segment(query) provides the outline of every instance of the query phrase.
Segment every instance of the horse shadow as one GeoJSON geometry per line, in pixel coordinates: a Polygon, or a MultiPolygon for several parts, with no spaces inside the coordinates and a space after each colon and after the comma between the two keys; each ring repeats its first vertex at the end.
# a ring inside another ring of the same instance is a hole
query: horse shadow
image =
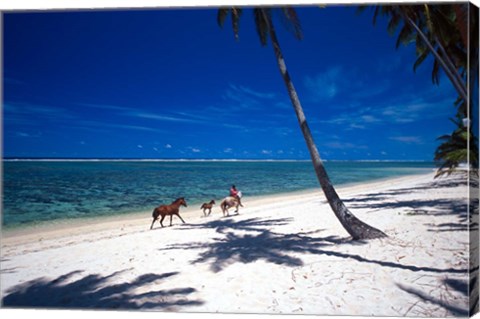
{"type": "Polygon", "coordinates": [[[45,278],[39,278],[10,288],[4,295],[2,302],[2,307],[9,308],[44,308],[67,309],[87,309],[106,310],[111,309],[134,310],[175,310],[180,306],[191,306],[204,304],[198,300],[190,300],[186,297],[197,291],[191,287],[163,290],[153,290],[142,293],[133,292],[139,288],[144,288],[150,284],[165,280],[178,274],[178,272],[174,272],[159,274],[146,274],[138,277],[131,282],[125,282],[117,284],[109,285],[109,281],[124,271],[115,272],[107,276],[96,274],[87,275],[78,279],[83,271],[74,271],[52,280],[45,278]]]}

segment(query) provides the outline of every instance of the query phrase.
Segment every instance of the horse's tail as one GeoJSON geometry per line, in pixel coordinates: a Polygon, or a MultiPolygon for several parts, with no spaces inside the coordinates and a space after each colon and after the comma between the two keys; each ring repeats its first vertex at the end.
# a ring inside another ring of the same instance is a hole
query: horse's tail
{"type": "Polygon", "coordinates": [[[226,210],[227,202],[225,198],[220,204],[220,209],[221,207],[222,211],[225,211],[226,210]]]}
{"type": "Polygon", "coordinates": [[[205,202],[204,204],[201,204],[203,205],[199,208],[202,209],[206,207],[206,206],[205,202]]]}

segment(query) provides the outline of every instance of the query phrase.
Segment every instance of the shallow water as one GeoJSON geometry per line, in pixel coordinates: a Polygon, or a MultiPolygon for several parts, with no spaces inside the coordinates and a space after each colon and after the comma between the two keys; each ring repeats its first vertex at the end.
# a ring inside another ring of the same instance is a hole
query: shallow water
{"type": "MultiPolygon", "coordinates": [[[[212,199],[220,200],[227,195],[231,185],[235,184],[242,192],[244,196],[258,196],[305,190],[319,187],[311,163],[307,161],[3,161],[3,227],[7,229],[35,223],[53,222],[61,219],[90,218],[117,215],[135,212],[148,211],[161,204],[167,204],[179,197],[185,197],[189,205],[198,205],[212,199]]],[[[412,174],[432,172],[435,164],[426,162],[325,162],[326,167],[334,186],[412,174]]]]}

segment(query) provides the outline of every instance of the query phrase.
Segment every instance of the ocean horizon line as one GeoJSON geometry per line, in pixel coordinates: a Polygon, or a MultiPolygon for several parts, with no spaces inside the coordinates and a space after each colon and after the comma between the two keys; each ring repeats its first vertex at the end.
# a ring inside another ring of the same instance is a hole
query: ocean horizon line
{"type": "MultiPolygon", "coordinates": [[[[34,161],[43,162],[310,162],[310,159],[241,159],[201,158],[123,158],[49,158],[9,157],[4,157],[1,161],[8,162],[36,162],[34,161]]],[[[322,162],[396,162],[403,163],[401,162],[422,163],[433,163],[433,160],[417,160],[395,159],[366,159],[354,160],[332,159],[323,159],[322,162]]]]}

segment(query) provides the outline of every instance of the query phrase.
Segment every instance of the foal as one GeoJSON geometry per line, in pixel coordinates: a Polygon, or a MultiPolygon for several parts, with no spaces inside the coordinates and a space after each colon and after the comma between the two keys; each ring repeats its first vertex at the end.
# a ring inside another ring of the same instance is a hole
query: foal
{"type": "Polygon", "coordinates": [[[208,203],[204,203],[201,207],[200,209],[203,209],[203,212],[205,217],[210,215],[212,208],[215,203],[215,202],[216,201],[212,200],[208,203]],[[208,209],[208,214],[207,216],[206,211],[208,209]]]}
{"type": "Polygon", "coordinates": [[[175,215],[180,218],[183,223],[185,223],[185,222],[179,214],[179,210],[180,206],[184,206],[187,207],[187,203],[183,197],[177,199],[169,205],[162,205],[155,208],[152,213],[153,220],[150,229],[152,229],[155,222],[158,218],[160,216],[161,216],[160,223],[163,228],[163,223],[162,223],[166,215],[170,215],[170,226],[172,226],[172,221],[173,215],[175,215]]]}

